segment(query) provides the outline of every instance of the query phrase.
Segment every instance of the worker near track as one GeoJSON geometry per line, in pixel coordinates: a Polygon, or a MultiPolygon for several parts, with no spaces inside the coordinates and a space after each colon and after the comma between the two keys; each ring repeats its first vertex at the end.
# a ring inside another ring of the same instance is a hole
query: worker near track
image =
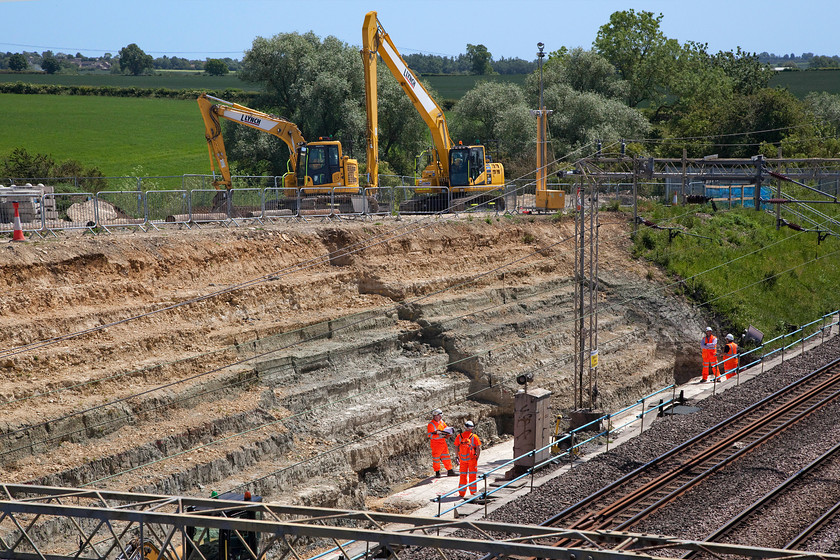
{"type": "Polygon", "coordinates": [[[439,408],[432,411],[432,420],[428,423],[427,428],[428,436],[430,440],[435,477],[440,478],[441,462],[447,470],[447,476],[455,476],[446,439],[453,434],[453,430],[447,427],[446,423],[442,419],[442,412],[439,408]]]}
{"type": "Polygon", "coordinates": [[[717,338],[713,335],[711,327],[707,327],[701,343],[703,367],[702,372],[702,382],[708,382],[710,373],[713,381],[717,374],[714,367],[717,362],[717,338]]]}
{"type": "Polygon", "coordinates": [[[465,497],[468,482],[470,495],[475,495],[477,490],[476,480],[478,471],[477,467],[477,463],[481,450],[481,442],[477,435],[473,434],[474,424],[471,420],[467,420],[464,426],[464,430],[455,438],[454,443],[458,450],[460,476],[459,483],[459,497],[465,497]]]}
{"type": "Polygon", "coordinates": [[[728,379],[736,375],[738,366],[738,346],[734,341],[734,337],[731,333],[726,335],[727,344],[723,348],[724,353],[723,358],[723,366],[725,374],[725,378],[728,379]]]}

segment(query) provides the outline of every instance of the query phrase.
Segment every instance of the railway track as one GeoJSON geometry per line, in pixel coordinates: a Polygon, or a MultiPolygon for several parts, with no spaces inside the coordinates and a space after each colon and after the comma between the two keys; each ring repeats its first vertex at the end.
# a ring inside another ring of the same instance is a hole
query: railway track
{"type": "MultiPolygon", "coordinates": [[[[738,534],[749,530],[750,525],[765,522],[765,513],[775,508],[784,508],[783,502],[795,494],[808,495],[811,484],[819,484],[819,478],[831,480],[837,469],[837,464],[840,459],[840,444],[837,444],[784,481],[703,540],[707,542],[737,542],[738,534]]],[[[836,503],[821,515],[815,504],[813,513],[814,521],[787,542],[784,548],[789,549],[801,548],[808,540],[819,534],[822,529],[833,523],[840,511],[840,503],[836,503]]],[[[696,559],[703,555],[694,550],[681,557],[687,559],[696,559]]],[[[786,528],[788,529],[799,530],[798,528],[786,528]]]]}
{"type": "MultiPolygon", "coordinates": [[[[714,473],[754,450],[824,406],[840,398],[840,360],[835,360],[669,451],[547,520],[544,525],[582,530],[629,530],[650,515],[697,486],[714,473]]],[[[579,541],[564,539],[554,544],[565,547],[585,545],[579,541]]]]}

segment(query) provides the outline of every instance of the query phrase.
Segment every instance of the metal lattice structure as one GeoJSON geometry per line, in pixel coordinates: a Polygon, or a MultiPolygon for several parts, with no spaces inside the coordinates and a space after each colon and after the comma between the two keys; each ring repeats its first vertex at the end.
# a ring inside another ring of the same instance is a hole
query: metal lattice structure
{"type": "Polygon", "coordinates": [[[705,542],[622,532],[582,532],[543,527],[462,520],[446,520],[362,511],[286,506],[278,504],[181,497],[98,490],[3,484],[0,502],[0,554],[1,558],[54,560],[71,559],[139,558],[138,542],[150,544],[162,558],[208,558],[191,541],[191,536],[206,534],[205,530],[227,531],[239,535],[251,532],[261,536],[255,549],[249,548],[237,558],[306,558],[318,544],[322,549],[332,547],[348,559],[347,545],[366,543],[364,556],[392,556],[405,547],[436,549],[445,559],[447,550],[506,556],[526,556],[570,560],[583,557],[590,560],[676,558],[686,551],[702,551],[742,558],[783,558],[840,560],[840,556],[705,542]],[[551,543],[564,537],[574,537],[591,544],[591,548],[552,548],[551,543]],[[236,516],[247,511],[252,518],[236,516]]]}

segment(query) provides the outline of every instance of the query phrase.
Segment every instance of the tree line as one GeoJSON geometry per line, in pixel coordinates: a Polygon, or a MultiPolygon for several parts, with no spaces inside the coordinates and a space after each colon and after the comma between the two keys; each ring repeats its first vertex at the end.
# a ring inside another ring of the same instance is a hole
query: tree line
{"type": "Polygon", "coordinates": [[[99,57],[87,57],[79,53],[72,55],[64,53],[58,53],[48,50],[42,52],[0,53],[0,70],[7,70],[15,72],[42,71],[51,74],[61,73],[72,74],[87,71],[108,71],[112,73],[122,73],[136,75],[151,73],[157,70],[200,70],[212,75],[221,75],[240,69],[240,61],[227,57],[218,59],[192,60],[175,56],[171,57],[165,56],[154,58],[147,54],[136,44],[132,43],[121,49],[117,55],[106,53],[99,57]]]}

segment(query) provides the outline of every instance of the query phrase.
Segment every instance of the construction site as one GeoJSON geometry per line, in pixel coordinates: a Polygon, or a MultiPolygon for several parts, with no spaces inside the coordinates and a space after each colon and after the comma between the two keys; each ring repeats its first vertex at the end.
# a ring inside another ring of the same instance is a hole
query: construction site
{"type": "Polygon", "coordinates": [[[542,91],[536,117],[537,150],[533,175],[513,179],[483,146],[453,142],[442,110],[408,67],[373,11],[362,24],[368,136],[365,178],[339,140],[306,141],[294,122],[204,93],[198,99],[213,173],[185,178],[180,189],[67,194],[35,179],[0,189],[0,231],[10,237],[0,253],[0,474],[0,558],[158,560],[516,558],[840,558],[840,490],[837,486],[840,304],[769,341],[754,327],[727,337],[728,318],[715,314],[686,278],[676,278],[634,250],[634,238],[646,229],[674,238],[693,234],[675,222],[647,217],[642,207],[682,208],[700,223],[719,211],[766,212],[777,224],[812,236],[818,245],[838,235],[837,221],[784,189],[791,184],[836,205],[840,168],[838,160],[689,158],[659,159],[628,155],[623,140],[562,165],[549,153],[542,91]],[[393,181],[378,174],[376,60],[381,59],[412,101],[431,134],[430,157],[414,181],[393,181]],[[289,172],[268,185],[242,187],[230,170],[221,120],[280,138],[289,151],[289,172]],[[438,408],[453,435],[472,431],[481,439],[477,486],[467,487],[457,465],[432,468],[429,425],[438,408]],[[723,359],[702,379],[701,336],[707,330],[740,346],[734,362],[723,359]]]}

